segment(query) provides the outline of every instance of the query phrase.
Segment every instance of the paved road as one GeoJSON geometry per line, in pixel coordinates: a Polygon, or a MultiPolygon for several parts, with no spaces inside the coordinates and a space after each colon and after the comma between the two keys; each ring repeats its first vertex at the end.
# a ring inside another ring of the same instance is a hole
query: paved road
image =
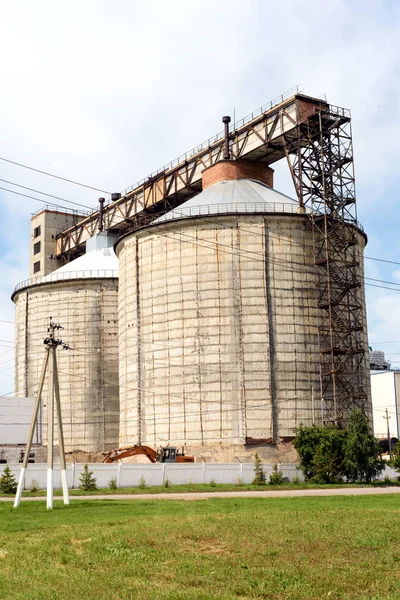
{"type": "MultiPolygon", "coordinates": [[[[102,494],[87,496],[71,496],[71,501],[78,500],[188,500],[204,500],[212,498],[280,498],[284,497],[329,496],[354,496],[373,495],[400,494],[400,487],[361,487],[359,488],[344,488],[297,490],[265,491],[202,492],[169,493],[151,494],[139,494],[135,495],[123,494],[118,494],[108,495],[102,494]]],[[[40,497],[23,497],[21,501],[30,501],[45,500],[44,496],[40,497]]],[[[1,497],[0,501],[14,501],[14,497],[9,498],[1,497]]],[[[56,497],[53,499],[62,501],[62,497],[56,497]]]]}

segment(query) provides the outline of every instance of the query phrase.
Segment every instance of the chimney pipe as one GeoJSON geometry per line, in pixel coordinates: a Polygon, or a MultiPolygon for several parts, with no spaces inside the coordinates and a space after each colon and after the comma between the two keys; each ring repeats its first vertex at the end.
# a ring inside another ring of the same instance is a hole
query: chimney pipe
{"type": "Polygon", "coordinates": [[[103,198],[99,198],[99,221],[98,228],[99,232],[102,232],[103,230],[103,225],[104,211],[104,207],[105,199],[103,198]]]}
{"type": "Polygon", "coordinates": [[[223,116],[222,120],[225,126],[225,141],[224,156],[224,160],[230,160],[229,136],[229,124],[231,120],[230,116],[223,116]]]}

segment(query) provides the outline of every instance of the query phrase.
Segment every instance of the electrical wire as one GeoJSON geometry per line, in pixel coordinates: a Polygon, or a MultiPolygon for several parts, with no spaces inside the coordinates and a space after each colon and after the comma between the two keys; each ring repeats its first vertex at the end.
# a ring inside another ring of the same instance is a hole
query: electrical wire
{"type": "MultiPolygon", "coordinates": [[[[0,186],[0,190],[6,191],[20,196],[35,200],[54,207],[57,208],[64,208],[68,210],[68,207],[61,206],[43,199],[31,196],[32,195],[23,194],[23,193],[0,186]]],[[[72,201],[65,200],[63,201],[67,202],[72,205],[81,206],[83,206],[77,203],[72,201]]]]}
{"type": "Polygon", "coordinates": [[[29,170],[37,172],[41,174],[67,182],[76,185],[89,189],[111,195],[111,192],[107,191],[72,180],[59,176],[50,173],[45,171],[34,168],[30,166],[7,159],[3,157],[0,157],[0,160],[29,170]]]}
{"type": "Polygon", "coordinates": [[[0,178],[0,181],[4,183],[10,184],[32,192],[38,193],[45,196],[50,197],[54,199],[60,200],[64,202],[73,204],[92,211],[95,210],[91,207],[85,205],[70,201],[64,198],[60,197],[32,188],[28,187],[3,179],[0,178]]]}

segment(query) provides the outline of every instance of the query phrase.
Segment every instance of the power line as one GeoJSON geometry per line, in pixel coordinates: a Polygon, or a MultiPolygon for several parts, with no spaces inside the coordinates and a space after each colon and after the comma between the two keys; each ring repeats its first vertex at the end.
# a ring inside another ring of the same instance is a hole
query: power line
{"type": "Polygon", "coordinates": [[[107,191],[72,180],[59,176],[50,173],[45,171],[34,168],[30,166],[19,163],[15,161],[10,160],[0,156],[0,160],[27,169],[46,175],[50,177],[54,178],[87,188],[96,191],[111,195],[111,192],[107,191]]]}
{"type": "MultiPolygon", "coordinates": [[[[40,198],[34,197],[30,195],[24,194],[20,192],[6,188],[0,186],[0,189],[17,195],[32,199],[55,207],[56,208],[67,208],[48,201],[40,198]]],[[[65,200],[67,203],[78,206],[83,206],[79,204],[72,201],[65,200]]]]}
{"type": "Polygon", "coordinates": [[[3,179],[0,179],[2,182],[16,186],[26,190],[41,194],[61,201],[79,206],[91,210],[95,210],[91,207],[85,205],[70,201],[64,198],[59,197],[52,194],[46,193],[36,189],[24,186],[20,184],[3,179]]]}

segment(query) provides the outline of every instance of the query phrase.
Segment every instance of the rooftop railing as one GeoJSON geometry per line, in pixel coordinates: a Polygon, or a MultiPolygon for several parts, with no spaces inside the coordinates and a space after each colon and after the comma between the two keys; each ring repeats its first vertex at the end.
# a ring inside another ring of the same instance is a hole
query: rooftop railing
{"type": "Polygon", "coordinates": [[[72,280],[77,279],[93,279],[114,278],[118,278],[119,274],[118,270],[99,269],[101,270],[82,270],[58,273],[57,272],[51,273],[45,276],[33,277],[25,280],[21,282],[15,287],[14,292],[15,293],[27,287],[55,282],[72,280]]]}

